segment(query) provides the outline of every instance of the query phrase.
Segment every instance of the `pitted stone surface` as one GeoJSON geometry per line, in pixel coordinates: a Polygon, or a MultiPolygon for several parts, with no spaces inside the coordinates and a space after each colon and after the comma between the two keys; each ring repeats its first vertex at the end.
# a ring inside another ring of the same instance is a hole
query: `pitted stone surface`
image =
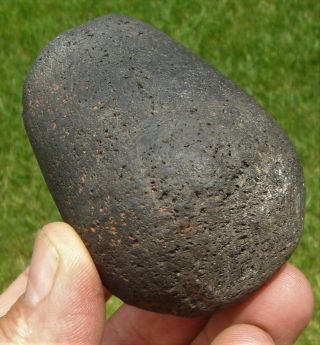
{"type": "Polygon", "coordinates": [[[204,61],[157,29],[132,18],[111,15],[102,17],[63,33],[49,43],[36,60],[25,83],[24,96],[24,119],[27,132],[46,181],[64,220],[74,226],[86,243],[106,287],[126,302],[150,310],[187,316],[203,314],[243,299],[260,286],[285,262],[296,246],[303,227],[304,201],[303,173],[295,152],[287,137],[275,122],[255,101],[204,61]]]}

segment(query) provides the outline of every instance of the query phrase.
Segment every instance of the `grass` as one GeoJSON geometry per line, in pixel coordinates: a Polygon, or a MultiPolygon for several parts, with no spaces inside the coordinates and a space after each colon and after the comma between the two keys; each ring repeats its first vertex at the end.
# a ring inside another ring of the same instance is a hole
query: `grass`
{"type": "MultiPolygon", "coordinates": [[[[320,137],[319,98],[320,52],[319,31],[320,3],[316,0],[302,1],[296,0],[224,1],[149,0],[99,0],[92,2],[84,0],[46,0],[1,0],[0,5],[0,134],[0,291],[29,263],[36,230],[46,223],[60,218],[39,170],[24,131],[21,118],[21,92],[24,79],[33,60],[43,46],[60,32],[97,16],[113,12],[131,15],[153,24],[190,48],[236,82],[257,99],[278,121],[294,143],[304,168],[307,190],[305,231],[299,246],[291,259],[308,277],[313,287],[318,306],[320,302],[320,240],[319,236],[320,202],[320,161],[319,149],[320,137]]],[[[319,342],[320,326],[320,311],[317,307],[312,321],[298,341],[298,345],[315,344],[319,342]]],[[[120,304],[117,300],[111,300],[111,313],[120,304]]]]}

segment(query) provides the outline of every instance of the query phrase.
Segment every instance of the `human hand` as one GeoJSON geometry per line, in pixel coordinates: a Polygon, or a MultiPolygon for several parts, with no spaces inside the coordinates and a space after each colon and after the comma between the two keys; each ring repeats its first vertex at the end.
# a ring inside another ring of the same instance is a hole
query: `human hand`
{"type": "Polygon", "coordinates": [[[313,307],[313,297],[309,283],[300,271],[290,264],[286,264],[274,275],[272,279],[243,303],[218,311],[210,317],[186,318],[158,314],[123,305],[109,320],[105,320],[105,301],[111,296],[103,287],[91,258],[80,238],[71,227],[63,223],[53,223],[44,227],[38,234],[30,267],[19,276],[0,297],[0,344],[21,344],[128,345],[233,345],[255,344],[264,345],[274,344],[291,345],[310,320],[313,307]]]}

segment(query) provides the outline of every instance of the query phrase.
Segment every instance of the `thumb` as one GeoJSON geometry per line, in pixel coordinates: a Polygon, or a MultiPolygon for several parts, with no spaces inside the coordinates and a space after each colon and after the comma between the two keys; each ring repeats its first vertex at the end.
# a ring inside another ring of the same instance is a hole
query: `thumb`
{"type": "Polygon", "coordinates": [[[53,223],[44,227],[37,236],[30,267],[28,274],[24,276],[24,282],[20,284],[23,279],[19,277],[12,285],[17,287],[9,289],[0,297],[0,301],[6,304],[4,300],[12,298],[12,290],[19,291],[18,284],[26,286],[25,291],[10,308],[6,315],[0,318],[0,343],[39,344],[57,343],[62,344],[99,344],[102,335],[104,324],[104,294],[102,285],[95,267],[89,254],[77,233],[68,225],[64,223],[53,223]]]}

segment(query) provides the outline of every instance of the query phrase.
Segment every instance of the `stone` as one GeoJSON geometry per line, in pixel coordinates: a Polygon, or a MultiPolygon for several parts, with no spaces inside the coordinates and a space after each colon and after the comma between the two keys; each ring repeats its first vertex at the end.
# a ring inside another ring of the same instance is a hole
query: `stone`
{"type": "Polygon", "coordinates": [[[46,181],[63,219],[77,230],[90,252],[105,286],[125,302],[147,310],[184,316],[194,316],[213,312],[219,308],[241,301],[262,285],[288,258],[297,245],[303,227],[304,207],[304,191],[303,172],[293,147],[274,119],[240,88],[187,49],[155,28],[138,20],[118,15],[107,15],[62,33],[47,45],[33,65],[24,87],[24,123],[34,151],[46,181]]]}

